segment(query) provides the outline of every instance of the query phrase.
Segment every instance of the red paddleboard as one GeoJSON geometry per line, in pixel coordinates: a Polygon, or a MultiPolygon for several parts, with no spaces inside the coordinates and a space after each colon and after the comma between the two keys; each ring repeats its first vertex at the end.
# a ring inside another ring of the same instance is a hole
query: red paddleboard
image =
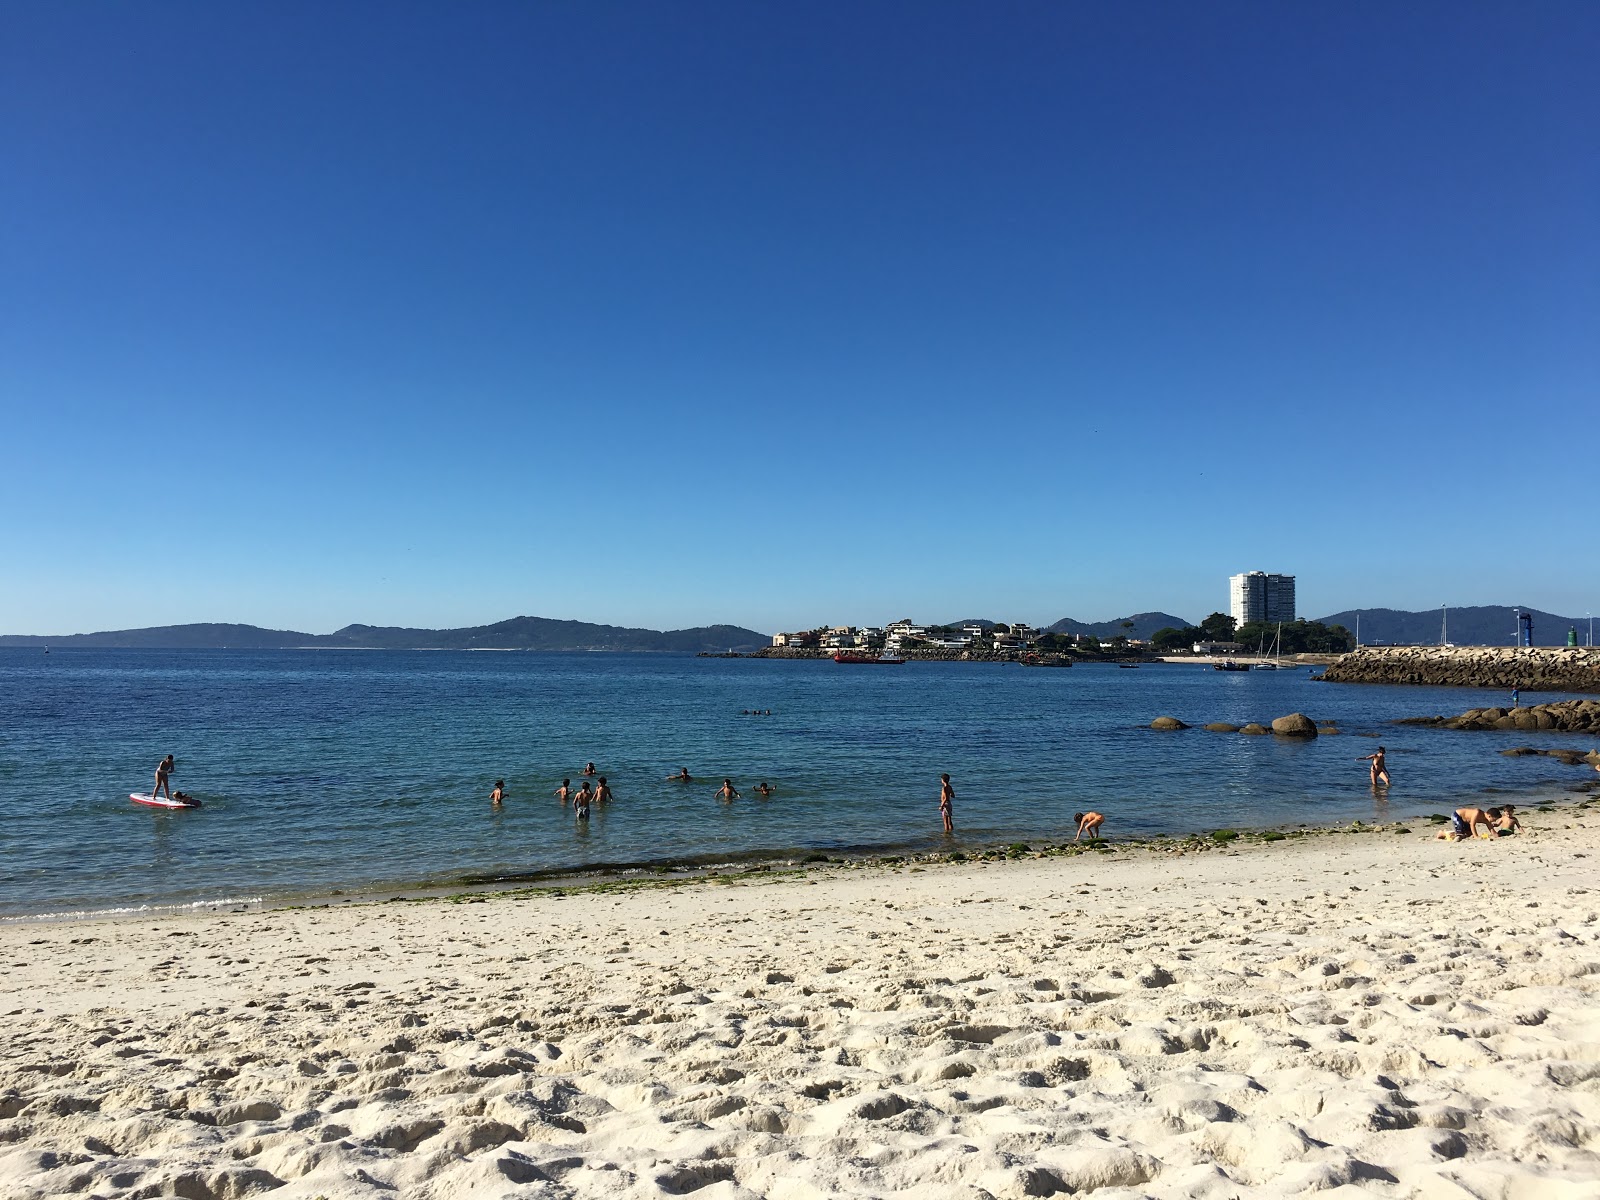
{"type": "Polygon", "coordinates": [[[180,801],[138,793],[131,793],[130,800],[134,803],[153,807],[173,809],[185,809],[202,807],[200,801],[191,799],[180,801]]]}

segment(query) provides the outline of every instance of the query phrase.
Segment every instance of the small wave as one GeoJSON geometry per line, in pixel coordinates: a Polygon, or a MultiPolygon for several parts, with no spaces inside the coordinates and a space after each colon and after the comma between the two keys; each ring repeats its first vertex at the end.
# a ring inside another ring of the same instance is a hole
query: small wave
{"type": "Polygon", "coordinates": [[[174,914],[265,904],[267,898],[260,896],[203,900],[184,903],[160,904],[146,904],[98,909],[72,910],[0,916],[0,925],[74,921],[79,920],[99,920],[124,916],[174,914]]]}

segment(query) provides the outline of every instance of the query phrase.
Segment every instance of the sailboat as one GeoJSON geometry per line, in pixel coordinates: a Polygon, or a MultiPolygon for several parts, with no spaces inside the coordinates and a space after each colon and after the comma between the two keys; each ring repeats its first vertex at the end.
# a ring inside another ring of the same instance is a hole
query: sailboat
{"type": "Polygon", "coordinates": [[[1278,625],[1273,648],[1269,659],[1257,662],[1254,666],[1254,670],[1280,670],[1281,628],[1281,620],[1278,625]]]}

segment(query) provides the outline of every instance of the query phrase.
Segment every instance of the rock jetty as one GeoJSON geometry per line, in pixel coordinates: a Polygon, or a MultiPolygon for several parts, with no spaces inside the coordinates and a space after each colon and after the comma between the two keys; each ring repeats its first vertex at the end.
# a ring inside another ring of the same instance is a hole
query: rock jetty
{"type": "Polygon", "coordinates": [[[1344,655],[1328,667],[1320,678],[1330,682],[1489,687],[1495,688],[1600,693],[1600,651],[1593,648],[1495,647],[1364,647],[1344,655]]]}
{"type": "Polygon", "coordinates": [[[1406,718],[1395,723],[1463,730],[1500,730],[1551,731],[1600,734],[1600,700],[1571,700],[1539,705],[1511,708],[1493,707],[1473,709],[1454,717],[1443,716],[1406,718]]]}

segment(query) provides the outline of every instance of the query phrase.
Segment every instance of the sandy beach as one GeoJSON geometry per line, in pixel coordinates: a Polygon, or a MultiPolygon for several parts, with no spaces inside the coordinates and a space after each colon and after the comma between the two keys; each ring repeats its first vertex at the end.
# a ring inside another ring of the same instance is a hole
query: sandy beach
{"type": "Polygon", "coordinates": [[[824,1197],[1237,1197],[1303,1195],[1548,1200],[1600,1196],[1600,802],[1526,813],[1526,836],[1454,845],[1433,840],[1430,824],[1180,852],[1149,850],[929,866],[824,867],[776,877],[448,902],[378,903],[243,914],[0,926],[4,1035],[0,1074],[0,1196],[371,1197],[824,1197]]]}

